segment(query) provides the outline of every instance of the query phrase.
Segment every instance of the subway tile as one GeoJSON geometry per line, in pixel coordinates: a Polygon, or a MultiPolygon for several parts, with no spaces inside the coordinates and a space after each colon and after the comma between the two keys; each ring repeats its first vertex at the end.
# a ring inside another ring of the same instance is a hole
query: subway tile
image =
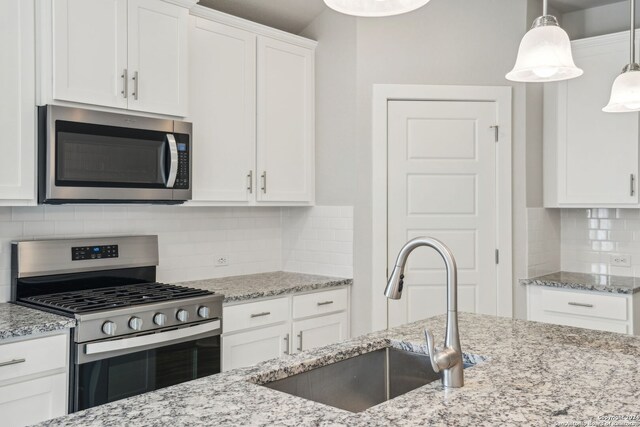
{"type": "Polygon", "coordinates": [[[12,221],[44,221],[44,207],[42,206],[33,207],[12,207],[12,215],[11,217],[12,221]]]}

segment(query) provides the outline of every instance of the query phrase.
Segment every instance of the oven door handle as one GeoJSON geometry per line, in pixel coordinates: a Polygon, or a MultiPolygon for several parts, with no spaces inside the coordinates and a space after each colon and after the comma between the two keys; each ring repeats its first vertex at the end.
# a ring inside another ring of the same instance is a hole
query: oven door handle
{"type": "Polygon", "coordinates": [[[167,179],[166,188],[173,188],[177,177],[178,167],[178,152],[176,140],[173,134],[167,134],[166,138],[168,142],[170,157],[170,161],[169,174],[167,179]]]}
{"type": "Polygon", "coordinates": [[[163,344],[163,345],[180,342],[186,339],[200,335],[220,329],[221,325],[221,320],[216,320],[208,323],[157,333],[133,337],[86,344],[84,346],[84,353],[87,355],[97,355],[105,353],[126,351],[130,353],[130,350],[157,344],[163,344]]]}

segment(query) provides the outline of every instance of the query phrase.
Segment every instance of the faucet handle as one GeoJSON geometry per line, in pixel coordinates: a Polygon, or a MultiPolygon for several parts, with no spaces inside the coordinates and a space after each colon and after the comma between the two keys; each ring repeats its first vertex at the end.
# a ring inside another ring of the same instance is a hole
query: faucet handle
{"type": "Polygon", "coordinates": [[[430,359],[430,361],[432,368],[436,373],[440,372],[440,368],[436,360],[436,350],[434,344],[434,339],[432,333],[427,329],[425,329],[424,332],[426,340],[428,354],[430,359]]]}

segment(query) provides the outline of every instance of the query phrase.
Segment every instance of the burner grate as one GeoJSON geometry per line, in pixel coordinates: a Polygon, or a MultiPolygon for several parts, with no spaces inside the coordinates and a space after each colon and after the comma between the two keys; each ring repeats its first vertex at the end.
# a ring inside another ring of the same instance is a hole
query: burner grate
{"type": "Polygon", "coordinates": [[[94,289],[41,295],[24,298],[23,300],[41,306],[73,313],[82,313],[151,303],[210,295],[210,291],[160,283],[155,282],[94,289]]]}

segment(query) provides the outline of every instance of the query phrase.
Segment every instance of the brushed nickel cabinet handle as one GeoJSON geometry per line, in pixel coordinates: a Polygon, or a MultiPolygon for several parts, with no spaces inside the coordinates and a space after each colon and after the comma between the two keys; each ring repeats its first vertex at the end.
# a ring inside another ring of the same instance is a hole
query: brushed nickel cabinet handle
{"type": "Polygon", "coordinates": [[[299,339],[299,347],[297,349],[298,351],[302,351],[303,347],[303,331],[300,331],[298,335],[297,335],[299,339]]]}
{"type": "Polygon", "coordinates": [[[334,301],[326,301],[322,302],[318,302],[317,304],[318,306],[322,306],[329,305],[334,303],[334,301]]]}
{"type": "Polygon", "coordinates": [[[135,70],[134,74],[133,78],[132,78],[134,82],[134,91],[132,95],[133,95],[135,100],[138,100],[139,94],[139,72],[135,70]]]}
{"type": "Polygon", "coordinates": [[[260,312],[262,313],[251,314],[250,317],[253,318],[262,317],[267,316],[271,314],[271,312],[260,312]]]}
{"type": "Polygon", "coordinates": [[[267,172],[265,171],[264,170],[261,176],[262,181],[262,185],[261,189],[265,194],[267,191],[267,172]]]}
{"type": "Polygon", "coordinates": [[[575,306],[590,308],[592,308],[595,306],[592,304],[581,303],[573,302],[568,302],[568,305],[575,306]]]}
{"type": "Polygon", "coordinates": [[[247,189],[251,195],[252,192],[253,194],[253,172],[251,169],[247,175],[248,183],[247,189]]]}
{"type": "Polygon", "coordinates": [[[634,174],[630,174],[630,196],[634,196],[635,194],[635,176],[634,174]]]}
{"type": "Polygon", "coordinates": [[[24,358],[20,358],[22,359],[14,359],[9,361],[1,362],[0,363],[0,367],[13,365],[22,363],[26,362],[26,359],[24,358]]]}
{"type": "Polygon", "coordinates": [[[284,354],[288,355],[289,353],[290,355],[289,348],[289,341],[290,335],[288,332],[284,338],[285,343],[285,347],[284,354]]]}
{"type": "Polygon", "coordinates": [[[122,74],[121,77],[123,80],[123,89],[121,93],[125,99],[128,97],[128,70],[126,69],[124,69],[122,74]]]}

